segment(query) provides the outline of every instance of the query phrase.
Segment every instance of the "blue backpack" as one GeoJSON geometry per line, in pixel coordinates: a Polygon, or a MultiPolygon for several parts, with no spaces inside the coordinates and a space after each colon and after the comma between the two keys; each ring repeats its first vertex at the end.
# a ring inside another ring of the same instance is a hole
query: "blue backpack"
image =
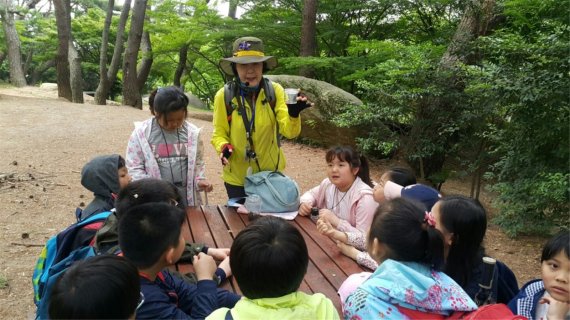
{"type": "Polygon", "coordinates": [[[51,288],[59,276],[70,266],[75,262],[96,255],[93,245],[94,238],[96,233],[101,227],[111,212],[107,211],[93,215],[70,226],[49,239],[40,254],[35,266],[33,275],[34,301],[37,307],[37,312],[36,317],[40,319],[48,318],[48,313],[49,299],[51,288]]]}

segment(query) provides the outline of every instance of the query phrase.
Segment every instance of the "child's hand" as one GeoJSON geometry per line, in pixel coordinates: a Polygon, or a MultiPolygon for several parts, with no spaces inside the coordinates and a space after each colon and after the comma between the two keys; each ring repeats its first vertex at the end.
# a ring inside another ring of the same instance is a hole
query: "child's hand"
{"type": "Polygon", "coordinates": [[[309,216],[310,214],[311,208],[312,208],[310,203],[302,202],[300,205],[299,209],[298,211],[299,215],[304,216],[309,216]]]}
{"type": "Polygon", "coordinates": [[[193,257],[193,261],[192,263],[194,267],[196,274],[198,280],[211,280],[217,268],[216,264],[213,258],[201,252],[193,257]]]}
{"type": "Polygon", "coordinates": [[[331,224],[323,219],[318,219],[317,222],[317,230],[322,234],[331,237],[333,237],[336,230],[337,229],[333,228],[331,224]]]}
{"type": "Polygon", "coordinates": [[[199,180],[197,184],[199,190],[203,190],[206,192],[211,192],[213,189],[213,185],[206,179],[202,179],[204,180],[199,180]]]}
{"type": "Polygon", "coordinates": [[[544,297],[539,300],[540,305],[545,303],[549,304],[547,315],[547,319],[552,320],[563,320],[570,309],[570,304],[567,302],[561,302],[551,297],[544,297]]]}
{"type": "Polygon", "coordinates": [[[322,221],[328,222],[334,227],[336,228],[340,222],[340,220],[331,210],[327,209],[321,209],[319,212],[319,220],[322,219],[324,220],[322,221]]]}
{"type": "Polygon", "coordinates": [[[342,232],[334,228],[330,223],[325,221],[321,219],[320,219],[318,220],[317,221],[317,230],[322,234],[327,236],[336,241],[341,241],[339,242],[347,243],[348,239],[348,237],[345,232],[342,232]]]}
{"type": "Polygon", "coordinates": [[[355,260],[357,259],[357,255],[361,252],[354,247],[350,245],[337,241],[337,246],[343,254],[355,260]]]}
{"type": "Polygon", "coordinates": [[[208,250],[207,254],[212,257],[216,260],[220,261],[225,259],[229,256],[230,250],[229,248],[208,248],[208,250]]]}

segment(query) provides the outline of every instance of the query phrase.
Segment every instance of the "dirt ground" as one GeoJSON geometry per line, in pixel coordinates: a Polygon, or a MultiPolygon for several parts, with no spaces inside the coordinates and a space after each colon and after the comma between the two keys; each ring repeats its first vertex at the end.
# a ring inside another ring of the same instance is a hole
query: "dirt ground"
{"type": "MultiPolygon", "coordinates": [[[[116,153],[124,155],[127,141],[133,127],[133,121],[142,121],[150,116],[148,110],[140,110],[129,107],[112,105],[74,104],[57,99],[57,90],[32,87],[18,89],[5,87],[0,89],[0,306],[0,318],[33,318],[35,311],[31,279],[35,263],[44,243],[47,239],[73,222],[75,208],[89,203],[93,196],[80,185],[80,172],[83,165],[95,155],[116,153]]],[[[540,275],[539,261],[540,249],[545,239],[529,238],[508,239],[496,226],[490,226],[485,240],[488,254],[506,262],[516,273],[520,285],[540,275]]],[[[286,142],[283,145],[288,163],[286,173],[295,179],[303,191],[319,183],[325,176],[324,150],[286,142]]],[[[203,128],[208,176],[216,187],[209,197],[210,204],[225,202],[225,194],[221,178],[221,168],[216,155],[209,142],[212,132],[212,124],[199,116],[188,119],[203,128]]],[[[442,191],[448,194],[469,194],[469,181],[451,181],[444,184],[442,191]]],[[[371,170],[372,177],[377,180],[385,168],[396,162],[373,162],[371,170]]],[[[484,192],[481,200],[488,203],[490,195],[484,192]]]]}

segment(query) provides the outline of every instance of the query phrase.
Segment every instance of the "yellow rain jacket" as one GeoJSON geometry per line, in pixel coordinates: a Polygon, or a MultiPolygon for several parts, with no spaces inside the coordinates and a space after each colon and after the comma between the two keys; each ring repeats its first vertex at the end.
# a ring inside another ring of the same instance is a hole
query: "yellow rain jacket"
{"type": "Polygon", "coordinates": [[[279,131],[283,137],[291,139],[297,137],[301,130],[301,117],[293,118],[289,116],[283,87],[279,84],[272,82],[276,96],[275,115],[269,103],[262,103],[265,99],[265,91],[261,89],[255,103],[255,110],[254,129],[252,136],[255,151],[260,168],[258,168],[256,161],[246,158],[246,150],[249,144],[242,115],[238,113],[238,97],[243,105],[244,100],[248,120],[251,121],[252,115],[252,110],[248,99],[241,100],[241,96],[235,96],[232,102],[236,108],[232,114],[231,127],[228,123],[227,114],[224,98],[224,88],[220,89],[216,94],[214,102],[213,131],[211,143],[219,155],[225,144],[230,143],[233,147],[233,153],[229,159],[229,164],[223,168],[222,178],[226,183],[237,186],[243,186],[248,167],[252,168],[253,173],[261,171],[275,170],[278,162],[278,171],[282,171],[286,165],[286,160],[282,151],[277,145],[276,124],[276,117],[279,124],[279,131]]]}
{"type": "Polygon", "coordinates": [[[295,292],[284,296],[275,298],[249,299],[243,296],[232,309],[222,308],[216,310],[205,319],[208,320],[221,320],[225,319],[227,313],[230,312],[234,320],[251,320],[255,319],[274,320],[338,320],[339,316],[331,300],[320,293],[316,293],[311,295],[301,292],[295,292]]]}

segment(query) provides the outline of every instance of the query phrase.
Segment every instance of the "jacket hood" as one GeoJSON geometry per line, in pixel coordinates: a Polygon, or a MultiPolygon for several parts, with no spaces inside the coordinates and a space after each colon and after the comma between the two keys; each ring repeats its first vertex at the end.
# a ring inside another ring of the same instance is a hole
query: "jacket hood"
{"type": "Polygon", "coordinates": [[[93,192],[97,196],[105,198],[111,198],[111,193],[118,193],[120,190],[119,178],[118,174],[119,154],[112,154],[114,155],[99,156],[93,159],[86,164],[84,166],[81,173],[81,184],[87,189],[93,192]]]}
{"type": "Polygon", "coordinates": [[[296,292],[277,298],[264,298],[251,300],[244,297],[240,300],[232,310],[233,314],[238,316],[239,319],[255,319],[262,315],[264,319],[286,320],[291,319],[338,319],[338,314],[331,301],[322,294],[318,293],[310,295],[302,292],[296,292]]]}
{"type": "Polygon", "coordinates": [[[460,286],[444,273],[433,270],[427,266],[419,263],[397,261],[388,259],[382,263],[369,279],[360,287],[370,295],[397,306],[428,313],[442,314],[447,315],[454,311],[469,311],[477,309],[476,305],[460,286]]]}

